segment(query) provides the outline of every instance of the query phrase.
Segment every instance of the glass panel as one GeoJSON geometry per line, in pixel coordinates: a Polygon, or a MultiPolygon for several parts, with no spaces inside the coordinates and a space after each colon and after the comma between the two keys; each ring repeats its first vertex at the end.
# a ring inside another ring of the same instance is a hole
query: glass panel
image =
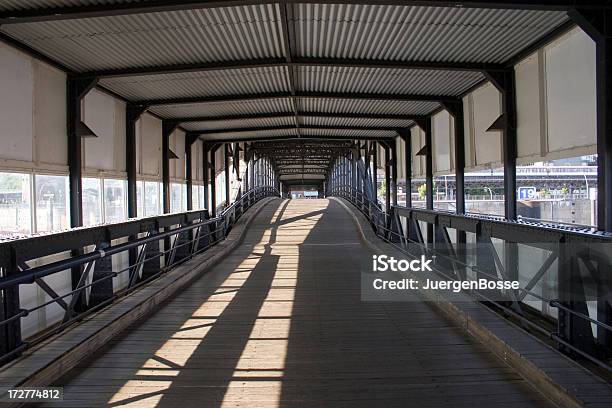
{"type": "Polygon", "coordinates": [[[82,181],[83,226],[87,226],[99,224],[102,222],[101,201],[101,180],[94,178],[83,178],[82,181]]]}
{"type": "Polygon", "coordinates": [[[380,205],[384,208],[385,203],[386,199],[385,190],[386,192],[386,182],[384,172],[379,169],[377,175],[377,196],[378,202],[382,204],[380,205]]]}
{"type": "Polygon", "coordinates": [[[137,184],[137,217],[141,217],[145,216],[144,208],[143,195],[143,190],[144,182],[142,181],[138,181],[137,184]]]}
{"type": "Polygon", "coordinates": [[[159,182],[145,182],[145,193],[144,204],[145,208],[144,213],[145,216],[152,216],[160,214],[160,205],[159,182]]]}
{"type": "Polygon", "coordinates": [[[181,212],[181,199],[182,189],[181,184],[175,183],[171,183],[170,188],[170,212],[181,212]]]}
{"type": "Polygon", "coordinates": [[[46,232],[62,230],[66,229],[70,227],[69,216],[68,177],[64,176],[35,175],[36,201],[36,224],[37,232],[46,232]]]}
{"type": "Polygon", "coordinates": [[[206,208],[205,207],[204,196],[204,186],[198,186],[199,208],[202,209],[206,208]]]}
{"type": "Polygon", "coordinates": [[[517,166],[517,211],[519,219],[586,226],[596,226],[597,172],[597,155],[590,155],[536,163],[525,166],[517,166]]]}
{"type": "Polygon", "coordinates": [[[197,185],[192,185],[192,197],[193,207],[192,205],[193,210],[196,210],[200,208],[199,199],[200,199],[199,194],[199,186],[197,185]]]}
{"type": "Polygon", "coordinates": [[[411,189],[412,207],[417,208],[426,208],[426,180],[423,178],[416,178],[411,180],[411,189]]]}
{"type": "Polygon", "coordinates": [[[126,219],[126,202],[125,198],[126,192],[126,182],[123,180],[104,179],[105,222],[110,223],[122,221],[126,219]]]}
{"type": "Polygon", "coordinates": [[[505,213],[504,206],[505,201],[504,192],[504,172],[503,168],[465,173],[465,188],[466,212],[470,213],[490,215],[494,215],[503,217],[505,213]]]}
{"type": "Polygon", "coordinates": [[[16,235],[31,233],[31,223],[30,190],[30,175],[26,174],[12,173],[0,173],[0,236],[6,237],[16,235]]]}
{"type": "Polygon", "coordinates": [[[434,178],[434,199],[433,206],[435,210],[455,212],[456,211],[455,192],[455,177],[453,173],[448,175],[436,176],[434,178]]]}
{"type": "Polygon", "coordinates": [[[186,211],[187,209],[187,185],[185,184],[181,184],[181,198],[182,196],[181,203],[181,210],[179,211],[186,211]]]}

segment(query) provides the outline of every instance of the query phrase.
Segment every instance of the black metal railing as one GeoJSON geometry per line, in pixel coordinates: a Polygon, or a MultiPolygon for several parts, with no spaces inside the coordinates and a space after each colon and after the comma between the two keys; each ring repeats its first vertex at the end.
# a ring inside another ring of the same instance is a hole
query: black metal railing
{"type": "Polygon", "coordinates": [[[32,345],[64,329],[85,316],[106,306],[136,289],[150,282],[177,265],[203,252],[226,238],[232,227],[245,211],[258,201],[266,197],[278,196],[278,191],[272,187],[258,187],[241,194],[215,218],[210,219],[207,209],[129,220],[125,222],[82,228],[76,228],[58,233],[34,236],[0,242],[0,292],[2,296],[2,307],[0,311],[0,362],[7,361],[32,345]],[[62,309],[62,317],[50,322],[40,333],[34,333],[26,342],[22,338],[21,321],[35,312],[56,304],[62,309]],[[43,290],[50,300],[28,307],[22,307],[20,300],[20,287],[33,284],[43,290]],[[45,278],[63,272],[69,272],[71,289],[60,294],[45,278]],[[129,254],[121,258],[124,262],[113,262],[113,257],[129,254]],[[124,282],[120,285],[114,285],[120,279],[124,282]],[[47,261],[54,257],[63,259],[47,261]]]}
{"type": "Polygon", "coordinates": [[[610,355],[612,335],[611,284],[609,274],[612,263],[612,234],[595,231],[589,228],[573,227],[548,223],[506,220],[500,217],[466,215],[430,210],[393,206],[386,214],[379,204],[367,198],[366,194],[350,186],[337,186],[329,190],[328,195],[344,198],[366,216],[378,236],[405,254],[411,256],[426,254],[435,258],[435,272],[448,279],[463,280],[483,277],[492,280],[520,280],[519,290],[507,292],[505,301],[488,296],[486,291],[471,290],[467,293],[525,328],[553,341],[560,350],[574,357],[583,358],[610,373],[612,368],[607,361],[610,355]],[[519,245],[540,251],[544,259],[519,277],[519,245]],[[555,293],[557,297],[549,297],[533,290],[546,274],[552,272],[554,279],[550,292],[555,293]],[[536,300],[557,312],[546,316],[525,303],[525,299],[536,300]],[[499,256],[494,240],[499,242],[505,250],[503,256],[499,256]],[[451,239],[449,230],[454,230],[455,238],[451,239]],[[468,234],[473,246],[465,242],[468,234]],[[429,230],[423,235],[422,225],[429,230]],[[597,310],[595,318],[593,309],[597,310]]]}

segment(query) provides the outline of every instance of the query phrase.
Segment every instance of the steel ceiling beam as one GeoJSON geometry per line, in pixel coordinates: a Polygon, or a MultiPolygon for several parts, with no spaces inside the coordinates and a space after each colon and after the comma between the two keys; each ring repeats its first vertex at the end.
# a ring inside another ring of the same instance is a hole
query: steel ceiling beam
{"type": "MultiPolygon", "coordinates": [[[[298,117],[334,118],[347,118],[368,119],[391,120],[419,120],[425,117],[421,115],[405,115],[383,114],[344,113],[318,112],[312,112],[298,111],[298,117]]],[[[271,113],[236,115],[208,116],[172,118],[174,120],[182,123],[197,122],[220,121],[246,120],[253,119],[262,119],[289,118],[294,116],[294,113],[286,112],[273,112],[271,113]]]]}
{"type": "MultiPolygon", "coordinates": [[[[201,135],[213,134],[234,133],[257,131],[264,131],[287,130],[296,129],[296,126],[290,126],[282,125],[280,126],[247,127],[212,130],[192,130],[188,132],[201,135]]],[[[334,130],[352,130],[375,131],[395,131],[399,128],[395,127],[375,126],[374,127],[368,126],[350,126],[306,125],[302,125],[301,129],[311,129],[334,130]]]]}
{"type": "Polygon", "coordinates": [[[288,136],[279,136],[275,137],[273,136],[251,137],[225,138],[205,138],[199,137],[204,141],[210,143],[242,142],[247,142],[266,141],[270,142],[275,141],[285,141],[289,140],[291,141],[314,140],[339,140],[343,141],[358,140],[374,140],[384,142],[391,142],[395,140],[394,138],[365,136],[349,136],[351,137],[337,136],[311,135],[305,136],[301,138],[294,135],[288,136]]]}
{"type": "MultiPolygon", "coordinates": [[[[307,99],[312,98],[348,99],[367,100],[419,101],[432,102],[453,102],[458,99],[451,95],[425,95],[403,94],[375,93],[348,93],[326,92],[296,92],[295,97],[307,99]]],[[[269,99],[291,99],[293,95],[287,92],[278,92],[276,93],[246,94],[242,94],[222,96],[196,97],[171,98],[167,99],[158,99],[131,101],[136,104],[151,106],[178,105],[208,103],[217,103],[269,99]]]]}
{"type": "MultiPolygon", "coordinates": [[[[78,77],[103,79],[110,78],[185,73],[240,69],[249,69],[267,67],[287,67],[292,71],[297,71],[297,67],[312,67],[316,66],[329,67],[374,68],[381,68],[401,70],[436,70],[474,72],[501,71],[506,69],[505,64],[462,62],[418,61],[402,61],[382,60],[296,57],[292,56],[291,58],[280,59],[276,58],[260,59],[254,59],[239,61],[210,62],[143,67],[125,68],[83,72],[78,77]]],[[[294,53],[291,39],[288,39],[289,43],[287,52],[294,53]]],[[[297,90],[297,78],[290,82],[297,90]]],[[[294,32],[288,28],[288,32],[294,32]]]]}
{"type": "MultiPolygon", "coordinates": [[[[289,15],[291,11],[286,4],[280,4],[281,24],[281,34],[283,41],[283,46],[286,63],[291,64],[295,53],[294,46],[295,41],[294,36],[294,32],[289,22],[289,15]]],[[[293,109],[295,125],[298,130],[298,135],[300,134],[299,130],[298,105],[295,96],[299,85],[297,69],[293,66],[288,66],[289,78],[289,84],[291,96],[291,101],[293,109]]]]}
{"type": "MultiPolygon", "coordinates": [[[[195,0],[151,0],[146,2],[137,2],[39,8],[22,9],[0,13],[0,24],[13,24],[104,17],[160,12],[239,6],[276,3],[286,4],[295,3],[340,4],[341,3],[387,5],[428,6],[476,8],[491,9],[513,9],[552,10],[567,11],[577,6],[576,0],[508,0],[496,1],[474,0],[383,0],[379,1],[369,0],[288,0],[276,1],[254,0],[231,0],[227,1],[195,0]]],[[[580,0],[580,7],[587,8],[604,8],[608,9],[612,7],[606,0],[580,0]]]]}

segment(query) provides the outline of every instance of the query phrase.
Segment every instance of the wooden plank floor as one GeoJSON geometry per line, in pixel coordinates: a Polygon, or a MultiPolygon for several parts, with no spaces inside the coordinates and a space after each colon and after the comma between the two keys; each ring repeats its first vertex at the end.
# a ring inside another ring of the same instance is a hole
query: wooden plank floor
{"type": "Polygon", "coordinates": [[[263,209],[247,232],[245,242],[225,260],[147,319],[110,344],[93,359],[80,366],[57,384],[64,387],[65,399],[59,406],[259,407],[315,407],[338,406],[365,407],[514,407],[549,406],[545,400],[500,360],[437,314],[424,302],[376,303],[360,301],[360,269],[369,252],[359,239],[353,222],[339,204],[325,200],[276,200],[263,209]]]}

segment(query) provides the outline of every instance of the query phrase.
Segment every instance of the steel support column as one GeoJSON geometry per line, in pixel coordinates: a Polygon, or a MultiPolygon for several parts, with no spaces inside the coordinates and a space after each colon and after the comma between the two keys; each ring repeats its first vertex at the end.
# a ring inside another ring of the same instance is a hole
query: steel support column
{"type": "MultiPolygon", "coordinates": [[[[454,103],[447,103],[443,106],[450,113],[454,120],[454,138],[455,184],[456,188],[455,193],[456,213],[461,215],[465,214],[465,146],[464,123],[464,117],[463,102],[460,100],[454,103]]],[[[457,257],[463,264],[467,264],[466,239],[466,232],[458,229],[456,231],[456,247],[455,251],[457,257]]],[[[465,272],[465,268],[459,265],[460,275],[464,276],[465,272]]]]}
{"type": "Polygon", "coordinates": [[[230,147],[229,143],[224,143],[224,163],[225,185],[225,207],[228,207],[230,204],[230,152],[230,147]]]}
{"type": "Polygon", "coordinates": [[[208,210],[210,215],[209,184],[209,179],[210,163],[209,158],[210,146],[207,142],[203,142],[203,172],[204,194],[204,201],[203,206],[208,210]]]}
{"type": "Polygon", "coordinates": [[[398,203],[398,187],[397,183],[398,177],[398,163],[397,146],[396,141],[390,145],[391,155],[391,191],[392,195],[391,200],[392,205],[396,206],[398,203]]]}
{"type": "MultiPolygon", "coordinates": [[[[71,227],[83,226],[82,195],[82,137],[89,136],[95,136],[82,121],[82,101],[85,96],[96,84],[97,80],[84,80],[69,78],[67,82],[67,122],[69,182],[69,193],[70,221],[71,227]]],[[[71,269],[71,280],[72,290],[76,289],[83,272],[83,267],[76,267],[71,269]]],[[[11,301],[19,305],[19,291],[7,291],[6,296],[10,297],[11,301]]],[[[86,299],[82,296],[75,306],[75,310],[82,311],[87,307],[86,299]]],[[[9,337],[12,337],[16,342],[20,341],[20,333],[9,333],[9,337]]],[[[71,252],[74,257],[83,253],[83,249],[76,249],[71,252]]],[[[19,327],[19,324],[8,326],[7,330],[12,331],[11,327],[19,327]]],[[[6,314],[11,314],[12,310],[7,310],[6,314]]],[[[7,273],[13,273],[10,269],[7,273]]]]}
{"type": "Polygon", "coordinates": [[[248,145],[245,141],[243,149],[244,153],[245,168],[244,179],[244,192],[248,192],[250,188],[249,178],[250,174],[249,168],[250,166],[250,154],[248,145]]]}
{"type": "Polygon", "coordinates": [[[411,198],[412,190],[412,157],[411,134],[411,129],[402,129],[399,134],[404,141],[405,175],[406,208],[412,207],[412,196],[411,198]]]}
{"type": "Polygon", "coordinates": [[[97,83],[96,79],[85,80],[69,78],[67,81],[67,115],[68,149],[69,185],[69,193],[70,217],[71,227],[78,227],[83,225],[82,202],[82,136],[89,136],[84,133],[88,128],[82,123],[82,101],[85,96],[97,83]]]}
{"type": "MultiPolygon", "coordinates": [[[[578,9],[568,13],[574,22],[594,40],[596,47],[596,88],[597,110],[597,171],[597,223],[598,229],[612,232],[612,9],[578,9]]],[[[608,325],[612,324],[612,306],[608,300],[609,289],[600,283],[598,287],[597,318],[608,325]]],[[[612,350],[612,334],[606,330],[598,330],[597,335],[598,343],[612,350]]],[[[597,265],[601,276],[605,273],[605,265],[597,265]]],[[[568,320],[573,319],[569,315],[568,320]]]]}
{"type": "Polygon", "coordinates": [[[370,146],[372,149],[372,164],[373,162],[372,171],[372,184],[374,195],[373,199],[376,205],[378,202],[378,191],[377,174],[378,158],[377,141],[370,141],[370,146]]]}
{"type": "Polygon", "coordinates": [[[597,221],[599,230],[612,231],[612,11],[608,10],[577,9],[568,13],[574,22],[591,37],[596,46],[596,84],[597,116],[598,190],[597,221]]]}
{"type": "Polygon", "coordinates": [[[516,170],[517,146],[516,119],[516,93],[515,74],[513,69],[500,72],[488,72],[487,75],[489,79],[502,95],[502,114],[490,128],[492,130],[501,130],[503,135],[502,143],[504,170],[505,217],[510,220],[515,220],[517,216],[516,170]]]}
{"type": "Polygon", "coordinates": [[[146,106],[140,105],[136,105],[128,103],[126,106],[126,162],[127,184],[127,196],[128,218],[134,218],[139,216],[137,209],[137,160],[136,153],[137,149],[136,145],[136,125],[141,116],[146,110],[146,106]]]}
{"type": "Polygon", "coordinates": [[[216,217],[216,209],[217,205],[216,196],[216,151],[219,147],[219,145],[213,145],[210,150],[210,164],[211,172],[210,170],[211,200],[209,213],[212,218],[216,217]]]}
{"type": "Polygon", "coordinates": [[[171,134],[175,131],[178,126],[177,122],[163,120],[162,123],[162,164],[163,200],[163,213],[170,213],[170,154],[169,139],[171,134]]]}
{"type": "Polygon", "coordinates": [[[390,147],[385,143],[383,144],[384,154],[384,158],[385,164],[384,162],[385,180],[385,211],[388,215],[391,210],[391,170],[390,166],[391,162],[390,147]]]}
{"type": "Polygon", "coordinates": [[[185,167],[187,190],[187,210],[189,211],[193,210],[193,173],[192,166],[193,162],[192,157],[192,146],[195,141],[199,138],[197,134],[187,133],[185,136],[185,167]]]}
{"type": "MultiPolygon", "coordinates": [[[[433,210],[434,206],[434,202],[433,164],[432,134],[431,129],[431,117],[427,117],[416,121],[417,124],[424,133],[425,137],[426,168],[426,209],[433,210]]],[[[433,244],[434,240],[434,229],[432,224],[428,223],[427,226],[427,244],[433,244]]]]}

